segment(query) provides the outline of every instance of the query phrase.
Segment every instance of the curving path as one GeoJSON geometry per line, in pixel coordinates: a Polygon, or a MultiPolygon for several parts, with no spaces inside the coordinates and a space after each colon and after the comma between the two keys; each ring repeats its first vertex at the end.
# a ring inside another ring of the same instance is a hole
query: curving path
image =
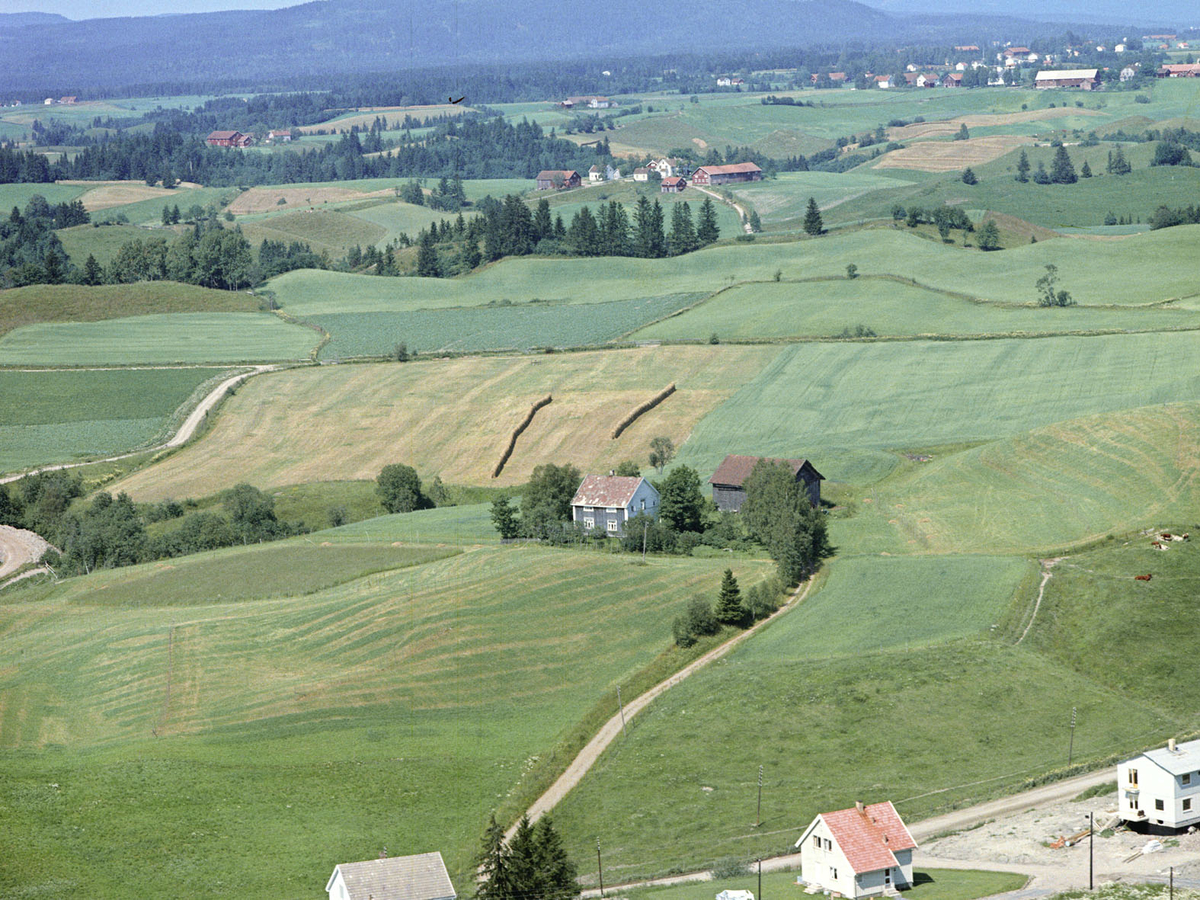
{"type": "Polygon", "coordinates": [[[34,532],[5,525],[0,527],[0,581],[28,563],[36,562],[51,545],[34,532]]]}
{"type": "Polygon", "coordinates": [[[225,379],[210,391],[185,420],[173,436],[166,442],[158,445],[112,456],[80,462],[64,463],[45,466],[30,470],[0,477],[0,484],[12,482],[29,475],[72,468],[102,462],[124,459],[138,454],[181,446],[191,438],[208,413],[220,400],[229,389],[255,375],[281,368],[278,364],[254,365],[251,370],[225,379]]]}

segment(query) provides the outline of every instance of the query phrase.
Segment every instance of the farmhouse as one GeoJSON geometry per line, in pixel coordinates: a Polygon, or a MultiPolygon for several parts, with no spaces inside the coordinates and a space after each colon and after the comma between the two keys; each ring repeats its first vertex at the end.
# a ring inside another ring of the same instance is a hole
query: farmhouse
{"type": "Polygon", "coordinates": [[[684,163],[680,159],[663,157],[664,158],[653,160],[647,163],[647,168],[657,172],[661,177],[665,178],[683,174],[684,163]]]}
{"type": "Polygon", "coordinates": [[[647,481],[641,477],[616,476],[611,474],[607,476],[587,475],[572,499],[572,521],[579,523],[588,531],[598,530],[616,535],[623,534],[623,524],[640,513],[656,517],[659,504],[659,492],[647,481]]]}
{"type": "Polygon", "coordinates": [[[1158,77],[1180,78],[1181,77],[1200,77],[1200,64],[1168,64],[1161,67],[1157,72],[1158,77]]]}
{"type": "MultiPolygon", "coordinates": [[[[743,484],[755,467],[764,458],[753,456],[728,455],[708,480],[713,486],[713,499],[720,510],[738,511],[747,498],[743,484]]],[[[803,481],[807,489],[810,502],[815,508],[820,502],[820,481],[825,479],[806,459],[793,459],[787,460],[767,458],[769,463],[784,463],[790,467],[797,482],[803,481]]]]}
{"type": "Polygon", "coordinates": [[[416,855],[341,864],[335,867],[326,887],[330,900],[456,900],[456,895],[440,853],[433,852],[416,855]]]}
{"type": "Polygon", "coordinates": [[[1133,80],[1137,75],[1137,68],[1134,66],[1127,66],[1122,68],[1119,74],[1119,80],[1123,83],[1133,80]]]}
{"type": "Polygon", "coordinates": [[[562,104],[567,107],[584,106],[593,109],[604,109],[619,106],[617,102],[607,97],[599,96],[578,96],[576,97],[570,97],[562,104]]]}
{"type": "Polygon", "coordinates": [[[59,103],[65,105],[75,105],[77,102],[77,96],[71,95],[73,96],[64,96],[60,98],[59,103]]]}
{"type": "Polygon", "coordinates": [[[963,75],[961,72],[952,72],[945,75],[941,82],[943,87],[962,87],[963,75]]]}
{"type": "Polygon", "coordinates": [[[273,130],[269,132],[267,137],[268,141],[290,142],[292,138],[290,130],[273,130]]]}
{"type": "Polygon", "coordinates": [[[1096,90],[1099,86],[1098,69],[1085,69],[1039,71],[1035,78],[1035,88],[1040,89],[1065,88],[1078,88],[1084,90],[1096,90]]]}
{"type": "Polygon", "coordinates": [[[1135,758],[1118,764],[1119,816],[1136,830],[1159,834],[1171,834],[1200,822],[1200,740],[1177,744],[1172,738],[1165,747],[1149,751],[1135,758]]]}
{"type": "Polygon", "coordinates": [[[593,165],[588,172],[589,183],[602,183],[605,179],[605,172],[598,165],[593,165]]]}
{"type": "Polygon", "coordinates": [[[735,182],[743,182],[758,181],[762,179],[762,170],[756,164],[748,162],[718,166],[700,166],[692,175],[691,181],[692,185],[714,185],[735,182]]]}
{"type": "Polygon", "coordinates": [[[214,131],[207,137],[206,142],[209,146],[220,147],[249,147],[253,142],[253,138],[238,131],[214,131]]]}
{"type": "Polygon", "coordinates": [[[911,886],[913,881],[912,851],[918,847],[890,801],[866,805],[859,802],[852,808],[818,815],[795,844],[801,853],[801,877],[811,891],[815,888],[851,898],[880,895],[911,886]]]}
{"type": "Polygon", "coordinates": [[[648,167],[636,167],[633,172],[633,180],[639,182],[645,182],[649,180],[650,170],[648,167]]]}
{"type": "Polygon", "coordinates": [[[679,176],[674,177],[668,177],[663,179],[661,185],[661,193],[680,193],[687,187],[687,180],[679,176]]]}
{"type": "Polygon", "coordinates": [[[574,188],[581,186],[581,176],[575,170],[541,170],[536,177],[536,189],[541,190],[574,188]]]}

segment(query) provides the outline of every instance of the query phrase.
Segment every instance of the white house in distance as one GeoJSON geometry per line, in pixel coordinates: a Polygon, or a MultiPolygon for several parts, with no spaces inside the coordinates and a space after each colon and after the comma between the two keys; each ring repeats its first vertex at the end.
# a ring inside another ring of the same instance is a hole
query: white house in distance
{"type": "Polygon", "coordinates": [[[585,477],[571,502],[573,521],[579,523],[588,531],[600,530],[612,535],[622,534],[625,522],[641,513],[656,517],[659,505],[659,492],[643,477],[617,476],[611,474],[607,476],[589,475],[585,477]]]}
{"type": "Polygon", "coordinates": [[[1118,764],[1119,816],[1136,830],[1159,834],[1171,834],[1200,822],[1200,739],[1178,744],[1172,738],[1166,747],[1148,751],[1137,757],[1118,764]]]}
{"type": "Polygon", "coordinates": [[[436,851],[417,855],[340,864],[335,867],[326,887],[330,900],[456,900],[456,895],[440,853],[436,851]]]}
{"type": "Polygon", "coordinates": [[[853,808],[819,814],[807,828],[795,845],[801,852],[801,878],[806,883],[808,892],[830,891],[852,899],[893,893],[913,883],[912,851],[918,847],[889,800],[879,803],[865,805],[859,802],[853,808]]]}

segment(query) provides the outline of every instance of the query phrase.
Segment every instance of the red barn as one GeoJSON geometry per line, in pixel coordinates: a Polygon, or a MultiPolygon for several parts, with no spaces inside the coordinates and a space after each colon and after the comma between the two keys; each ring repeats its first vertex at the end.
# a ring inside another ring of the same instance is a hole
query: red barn
{"type": "Polygon", "coordinates": [[[581,183],[581,175],[574,170],[544,170],[539,172],[536,178],[536,190],[547,190],[555,188],[564,189],[579,187],[581,183]]]}
{"type": "Polygon", "coordinates": [[[762,180],[762,170],[756,164],[748,162],[729,165],[715,166],[701,166],[692,174],[692,185],[715,185],[733,182],[746,182],[762,180]]]}
{"type": "Polygon", "coordinates": [[[237,131],[214,131],[207,137],[206,142],[208,145],[216,147],[245,147],[249,146],[253,143],[253,139],[248,135],[243,134],[237,131]]]}

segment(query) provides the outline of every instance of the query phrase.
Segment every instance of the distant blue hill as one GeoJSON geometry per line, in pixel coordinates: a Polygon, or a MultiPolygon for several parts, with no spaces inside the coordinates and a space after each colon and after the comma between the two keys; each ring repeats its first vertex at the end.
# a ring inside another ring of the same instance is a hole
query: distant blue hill
{"type": "MultiPolygon", "coordinates": [[[[1126,0],[1090,0],[1086,4],[1073,0],[971,0],[970,9],[973,14],[1004,16],[1059,23],[1090,22],[1118,25],[1179,28],[1200,25],[1200,7],[1192,0],[1161,0],[1148,4],[1130,3],[1126,0]]],[[[900,16],[925,14],[942,15],[959,15],[965,7],[961,0],[864,0],[870,7],[900,16]]]]}
{"type": "Polygon", "coordinates": [[[31,25],[47,25],[67,23],[73,20],[57,14],[34,12],[23,12],[19,13],[0,13],[0,29],[21,28],[31,25]]]}

